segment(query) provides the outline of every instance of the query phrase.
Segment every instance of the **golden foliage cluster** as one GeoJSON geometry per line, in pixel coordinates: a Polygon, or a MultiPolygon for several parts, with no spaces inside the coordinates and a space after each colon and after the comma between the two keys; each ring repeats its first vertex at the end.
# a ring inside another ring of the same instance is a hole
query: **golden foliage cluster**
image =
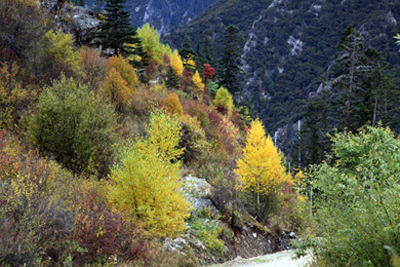
{"type": "Polygon", "coordinates": [[[122,156],[121,163],[112,170],[110,187],[109,188],[109,198],[111,203],[120,211],[128,214],[131,222],[147,229],[149,235],[164,237],[177,237],[179,233],[185,229],[184,221],[189,215],[189,205],[179,190],[180,187],[179,162],[175,162],[182,153],[182,149],[178,148],[181,132],[181,127],[176,117],[167,114],[160,110],[155,110],[151,115],[147,138],[143,139],[136,143],[133,147],[129,147],[122,156]]]}

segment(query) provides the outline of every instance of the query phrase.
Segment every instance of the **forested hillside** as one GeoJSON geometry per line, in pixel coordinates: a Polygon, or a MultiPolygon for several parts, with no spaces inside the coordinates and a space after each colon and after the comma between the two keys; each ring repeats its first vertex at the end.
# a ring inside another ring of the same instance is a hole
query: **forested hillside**
{"type": "Polygon", "coordinates": [[[236,108],[231,93],[215,82],[215,70],[208,62],[200,63],[188,49],[174,50],[160,42],[157,30],[148,24],[136,30],[131,24],[124,0],[108,0],[96,30],[92,31],[87,45],[74,46],[73,38],[78,34],[63,33],[59,23],[61,14],[64,25],[75,22],[68,19],[75,10],[71,3],[28,0],[2,0],[0,4],[0,119],[0,248],[0,266],[196,266],[231,259],[237,256],[250,257],[285,248],[289,230],[299,230],[303,225],[305,218],[301,209],[305,202],[291,187],[300,180],[286,170],[284,157],[266,134],[262,122],[250,118],[249,110],[236,108]]]}
{"type": "Polygon", "coordinates": [[[180,47],[185,34],[190,36],[193,43],[202,42],[205,29],[212,35],[214,53],[219,55],[221,48],[221,39],[224,33],[224,29],[230,24],[237,25],[245,39],[241,42],[242,52],[242,64],[245,79],[243,85],[244,94],[252,103],[268,129],[272,133],[278,128],[302,118],[301,114],[304,109],[304,105],[310,94],[317,91],[322,82],[327,81],[330,77],[329,69],[333,62],[336,51],[336,47],[340,40],[342,32],[350,25],[359,30],[365,42],[365,47],[371,47],[381,52],[383,57],[389,62],[389,68],[397,73],[399,69],[399,56],[393,38],[399,30],[400,12],[400,2],[389,0],[385,0],[373,2],[364,0],[350,1],[313,1],[309,0],[293,1],[288,0],[278,1],[265,0],[260,1],[221,0],[208,8],[185,26],[174,30],[164,35],[164,39],[174,47],[180,47]]]}
{"type": "Polygon", "coordinates": [[[164,37],[177,43],[176,49],[161,41],[157,29],[148,23],[139,28],[133,27],[126,0],[107,0],[100,14],[66,1],[48,0],[1,0],[0,8],[0,266],[96,266],[197,267],[241,257],[251,257],[297,246],[299,256],[312,252],[312,266],[400,266],[400,197],[400,139],[393,133],[399,129],[398,47],[400,36],[397,32],[399,4],[392,1],[373,3],[366,1],[217,1],[186,27],[177,29],[164,37]],[[287,158],[277,147],[280,138],[267,132],[286,124],[280,131],[291,141],[292,151],[287,158]],[[261,118],[257,117],[252,107],[256,108],[261,118]]]}

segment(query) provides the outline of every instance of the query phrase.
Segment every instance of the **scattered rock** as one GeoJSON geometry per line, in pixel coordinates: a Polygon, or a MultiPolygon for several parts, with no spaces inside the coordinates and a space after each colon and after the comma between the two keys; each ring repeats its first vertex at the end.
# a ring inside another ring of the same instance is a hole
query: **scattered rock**
{"type": "Polygon", "coordinates": [[[177,250],[178,251],[182,251],[189,246],[188,245],[186,241],[186,240],[180,237],[168,242],[165,242],[164,247],[169,250],[173,251],[177,250]]]}
{"type": "Polygon", "coordinates": [[[192,204],[192,212],[196,212],[200,209],[209,207],[211,212],[216,213],[217,209],[213,204],[209,198],[211,194],[211,190],[212,186],[204,179],[200,179],[192,176],[192,174],[182,178],[183,187],[182,185],[181,189],[185,195],[185,199],[192,204]]]}

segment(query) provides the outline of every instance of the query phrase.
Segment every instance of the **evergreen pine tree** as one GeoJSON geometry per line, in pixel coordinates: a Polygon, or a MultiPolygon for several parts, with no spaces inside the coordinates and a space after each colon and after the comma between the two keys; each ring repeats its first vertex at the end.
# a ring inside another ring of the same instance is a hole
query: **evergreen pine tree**
{"type": "Polygon", "coordinates": [[[195,53],[193,49],[192,48],[190,37],[187,35],[185,35],[182,45],[181,49],[179,50],[179,54],[180,54],[183,60],[184,60],[194,55],[195,53]]]}
{"type": "Polygon", "coordinates": [[[395,87],[394,79],[392,74],[388,73],[387,69],[388,65],[378,52],[373,48],[364,49],[363,39],[360,33],[349,25],[344,32],[337,48],[337,52],[334,70],[333,80],[332,84],[336,97],[333,103],[335,116],[338,118],[337,127],[339,131],[347,130],[355,132],[361,127],[367,124],[377,125],[379,121],[386,126],[394,126],[395,122],[392,118],[398,111],[396,104],[399,98],[399,94],[395,87]]]}
{"type": "Polygon", "coordinates": [[[240,63],[240,50],[241,52],[240,42],[244,39],[239,33],[239,29],[233,25],[229,25],[225,30],[225,34],[223,39],[223,43],[222,54],[219,66],[218,77],[220,86],[226,87],[229,91],[234,97],[238,96],[240,93],[240,88],[239,75],[241,74],[240,63]]]}
{"type": "Polygon", "coordinates": [[[187,35],[185,35],[182,45],[181,49],[179,50],[179,54],[181,55],[184,67],[188,70],[193,70],[193,66],[191,61],[195,62],[194,61],[195,56],[195,52],[192,48],[190,37],[187,35]]]}
{"type": "Polygon", "coordinates": [[[389,126],[394,127],[398,124],[394,118],[398,113],[397,104],[399,100],[399,92],[396,87],[393,74],[388,72],[388,64],[381,55],[381,53],[371,48],[365,50],[362,60],[364,65],[368,67],[368,71],[362,81],[363,97],[362,106],[360,110],[360,117],[364,119],[363,125],[366,119],[371,122],[372,126],[377,126],[379,122],[384,126],[389,126]]]}
{"type": "Polygon", "coordinates": [[[169,67],[166,76],[166,80],[165,85],[166,83],[167,88],[175,88],[175,89],[179,88],[180,84],[180,79],[176,74],[173,68],[171,67],[169,67]]]}
{"type": "Polygon", "coordinates": [[[307,102],[306,110],[303,116],[303,122],[301,127],[301,131],[296,148],[293,152],[293,158],[298,165],[300,164],[298,161],[298,148],[301,151],[301,165],[306,166],[312,164],[317,164],[323,161],[325,156],[325,153],[329,151],[330,143],[328,133],[330,131],[329,118],[329,92],[325,90],[324,91],[313,97],[307,102]]]}
{"type": "Polygon", "coordinates": [[[211,96],[215,97],[219,89],[219,88],[218,84],[212,81],[213,80],[208,80],[207,82],[207,86],[209,93],[211,96]]]}
{"type": "Polygon", "coordinates": [[[198,40],[197,42],[196,49],[195,53],[194,58],[196,65],[196,70],[200,72],[201,72],[203,67],[204,61],[203,56],[201,50],[200,41],[198,40]]]}
{"type": "Polygon", "coordinates": [[[122,55],[127,56],[128,54],[135,53],[134,49],[124,46],[127,44],[131,44],[136,45],[140,44],[140,40],[137,36],[136,28],[132,27],[130,21],[129,15],[129,11],[125,10],[125,6],[126,0],[107,0],[105,8],[104,19],[100,25],[100,31],[93,34],[92,38],[95,40],[94,44],[101,47],[103,51],[110,49],[112,50],[114,55],[122,55]]]}
{"type": "Polygon", "coordinates": [[[346,129],[350,131],[356,131],[361,126],[359,122],[361,118],[357,117],[361,114],[357,111],[357,104],[361,102],[361,97],[362,87],[361,89],[362,78],[367,68],[362,63],[361,59],[364,52],[363,38],[359,32],[351,26],[348,26],[343,33],[340,41],[337,47],[337,51],[333,77],[333,87],[336,94],[336,98],[335,109],[338,120],[337,125],[338,130],[342,131],[346,129]]]}
{"type": "Polygon", "coordinates": [[[214,59],[212,55],[212,51],[210,50],[212,46],[212,41],[210,32],[207,30],[205,30],[203,34],[203,52],[204,60],[203,58],[204,63],[207,63],[211,65],[215,65],[214,63],[214,59]]]}

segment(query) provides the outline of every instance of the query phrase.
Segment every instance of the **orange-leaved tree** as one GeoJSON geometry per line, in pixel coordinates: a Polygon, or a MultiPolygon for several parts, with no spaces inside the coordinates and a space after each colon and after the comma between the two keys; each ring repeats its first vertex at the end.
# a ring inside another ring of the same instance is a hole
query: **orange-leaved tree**
{"type": "Polygon", "coordinates": [[[258,214],[260,205],[260,194],[267,194],[274,191],[283,183],[292,180],[290,176],[283,165],[283,156],[274,145],[270,136],[267,137],[263,125],[259,120],[256,120],[251,123],[251,127],[247,135],[245,148],[243,150],[243,158],[238,161],[237,168],[233,171],[238,177],[239,183],[239,189],[244,190],[248,189],[257,193],[257,204],[256,208],[258,214]]]}
{"type": "Polygon", "coordinates": [[[118,71],[113,68],[111,68],[106,77],[102,86],[100,90],[101,94],[104,98],[109,100],[115,105],[118,112],[121,112],[124,105],[128,104],[133,95],[133,91],[128,86],[126,82],[122,77],[118,71]]]}
{"type": "Polygon", "coordinates": [[[189,205],[179,190],[181,184],[179,181],[179,163],[177,159],[182,153],[182,149],[177,148],[181,134],[181,128],[180,124],[175,116],[171,116],[160,110],[156,110],[151,115],[147,138],[139,141],[127,149],[122,155],[120,164],[116,166],[112,169],[110,186],[109,187],[109,199],[116,209],[128,215],[131,222],[146,229],[149,236],[172,237],[176,237],[185,228],[184,221],[189,215],[189,205]]]}
{"type": "Polygon", "coordinates": [[[109,61],[109,65],[115,69],[117,71],[118,71],[121,76],[126,82],[129,87],[133,89],[135,88],[138,82],[138,78],[136,74],[136,72],[132,65],[128,63],[128,61],[121,56],[112,56],[109,61]]]}
{"type": "Polygon", "coordinates": [[[110,68],[106,77],[100,89],[101,93],[105,98],[110,100],[115,105],[118,112],[122,112],[124,106],[128,104],[131,100],[133,96],[133,92],[138,82],[138,78],[134,69],[122,56],[115,56],[110,58],[109,62],[110,68]]]}
{"type": "Polygon", "coordinates": [[[183,108],[181,103],[179,99],[179,96],[175,93],[170,93],[166,98],[165,102],[166,106],[166,110],[171,114],[175,114],[181,115],[183,112],[183,108]]]}

